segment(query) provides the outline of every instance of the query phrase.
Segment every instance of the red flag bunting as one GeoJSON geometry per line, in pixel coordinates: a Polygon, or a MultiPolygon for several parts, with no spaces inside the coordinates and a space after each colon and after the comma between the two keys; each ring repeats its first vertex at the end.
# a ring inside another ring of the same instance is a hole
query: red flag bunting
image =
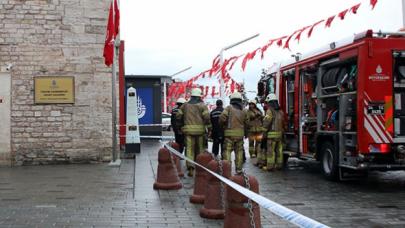
{"type": "Polygon", "coordinates": [[[246,54],[242,62],[242,67],[243,71],[245,70],[247,62],[253,59],[254,59],[254,58],[256,55],[257,51],[261,50],[261,48],[258,48],[252,52],[246,54]]]}
{"type": "Polygon", "coordinates": [[[350,11],[354,14],[358,13],[357,12],[357,11],[361,5],[361,3],[360,3],[356,5],[352,7],[351,7],[350,11]]]}
{"type": "Polygon", "coordinates": [[[215,91],[216,87],[214,86],[212,87],[211,96],[214,97],[215,97],[215,91]]]}
{"type": "MultiPolygon", "coordinates": [[[[310,26],[306,26],[296,31],[289,36],[285,36],[275,39],[270,40],[267,44],[257,49],[252,52],[248,52],[244,57],[242,64],[242,68],[244,72],[247,62],[253,59],[259,50],[261,51],[261,58],[264,59],[264,54],[272,44],[276,43],[279,47],[288,48],[289,50],[289,43],[294,36],[295,36],[294,40],[300,41],[302,33],[306,30],[308,30],[307,36],[310,38],[312,34],[315,27],[324,22],[326,28],[330,27],[337,15],[341,20],[344,20],[346,15],[350,12],[356,14],[362,3],[358,3],[360,4],[355,5],[348,9],[342,11],[338,14],[330,17],[325,20],[321,20],[317,22],[310,26]],[[284,45],[283,44],[283,39],[286,39],[284,45]]],[[[233,81],[228,72],[227,68],[229,64],[231,64],[229,70],[231,70],[237,61],[241,56],[235,56],[229,59],[226,59],[221,66],[220,57],[218,54],[212,63],[212,68],[190,79],[186,84],[187,87],[192,85],[194,81],[198,80],[201,77],[205,77],[205,73],[209,73],[210,77],[214,73],[221,71],[221,74],[217,77],[221,77],[227,84],[231,80],[233,87],[240,85],[233,81]]],[[[373,10],[374,9],[379,0],[370,0],[370,4],[373,10]]],[[[110,11],[109,22],[107,27],[107,31],[110,30],[111,26],[110,19],[111,21],[111,6],[110,11]]],[[[108,47],[107,39],[112,35],[108,32],[107,33],[105,50],[108,47]]],[[[119,22],[119,11],[117,11],[118,19],[115,19],[119,22]]],[[[215,94],[215,87],[211,87],[213,88],[212,94],[215,94]]],[[[117,34],[119,29],[119,25],[117,25],[116,30],[117,34]]],[[[115,3],[118,0],[114,0],[115,3]]],[[[113,36],[115,35],[113,30],[113,36]]],[[[107,63],[107,57],[106,59],[106,65],[107,63]]]]}
{"type": "Polygon", "coordinates": [[[310,38],[312,34],[313,30],[315,27],[325,21],[323,20],[321,20],[313,24],[310,28],[308,32],[308,38],[310,38]]]}
{"type": "Polygon", "coordinates": [[[306,26],[304,27],[300,30],[299,31],[296,36],[295,39],[296,40],[298,41],[298,44],[301,38],[301,34],[307,29],[311,27],[312,26],[306,26]]]}
{"type": "Polygon", "coordinates": [[[264,45],[261,49],[261,58],[263,61],[264,55],[264,54],[271,45],[272,44],[268,44],[264,45]]]}
{"type": "Polygon", "coordinates": [[[212,69],[213,68],[218,65],[220,64],[220,55],[217,55],[213,61],[212,65],[212,69]]]}
{"type": "Polygon", "coordinates": [[[230,87],[231,94],[232,93],[234,93],[235,89],[235,83],[236,82],[232,81],[230,87]]]}
{"type": "Polygon", "coordinates": [[[241,85],[237,83],[235,83],[236,88],[238,92],[241,92],[241,85]]]}
{"type": "Polygon", "coordinates": [[[224,80],[224,79],[226,76],[227,69],[226,68],[230,61],[230,59],[226,59],[223,63],[221,67],[221,76],[223,80],[224,80]]]}
{"type": "Polygon", "coordinates": [[[377,4],[378,1],[376,0],[370,0],[370,4],[372,7],[372,9],[374,9],[376,4],[377,4]]]}
{"type": "Polygon", "coordinates": [[[231,63],[229,70],[233,70],[232,69],[234,65],[241,56],[235,56],[231,58],[229,62],[231,63]]]}
{"type": "Polygon", "coordinates": [[[247,61],[251,59],[251,54],[249,51],[245,56],[242,62],[242,69],[244,72],[247,62],[247,61]]]}
{"type": "Polygon", "coordinates": [[[267,50],[277,39],[272,39],[268,41],[270,42],[269,43],[262,47],[261,52],[261,59],[265,58],[264,57],[264,54],[267,50]]]}
{"type": "Polygon", "coordinates": [[[335,15],[330,17],[329,17],[326,22],[325,25],[325,27],[330,27],[335,17],[335,15]]]}
{"type": "Polygon", "coordinates": [[[289,36],[285,42],[283,49],[291,49],[289,47],[289,43],[291,39],[296,33],[300,31],[301,30],[298,30],[296,31],[289,36]]]}
{"type": "Polygon", "coordinates": [[[281,47],[283,43],[282,40],[288,37],[286,36],[282,36],[284,37],[278,38],[277,44],[280,48],[281,47]]]}
{"type": "Polygon", "coordinates": [[[344,19],[346,15],[349,10],[350,9],[347,9],[343,11],[338,14],[338,16],[339,16],[341,20],[345,20],[344,19]]]}
{"type": "Polygon", "coordinates": [[[212,68],[209,71],[209,76],[211,76],[217,72],[220,68],[221,67],[220,64],[220,55],[219,55],[213,60],[212,64],[212,68]]]}

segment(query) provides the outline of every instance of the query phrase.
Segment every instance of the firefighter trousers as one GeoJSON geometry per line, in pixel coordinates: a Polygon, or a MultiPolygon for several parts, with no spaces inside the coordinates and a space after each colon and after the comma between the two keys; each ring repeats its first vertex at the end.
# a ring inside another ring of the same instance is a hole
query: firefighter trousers
{"type": "Polygon", "coordinates": [[[220,149],[221,151],[221,155],[222,159],[224,157],[223,152],[224,154],[224,138],[222,137],[213,137],[212,153],[216,156],[218,156],[219,152],[220,149]]]}
{"type": "Polygon", "coordinates": [[[260,132],[250,132],[248,136],[249,142],[249,153],[251,158],[257,157],[260,153],[260,149],[262,133],[260,132]]]}
{"type": "Polygon", "coordinates": [[[231,164],[231,154],[233,150],[235,153],[235,160],[236,172],[240,171],[242,170],[243,162],[243,155],[244,151],[243,146],[243,138],[235,137],[225,137],[224,144],[225,150],[223,154],[224,156],[223,160],[228,160],[231,164]]]}
{"type": "MultiPolygon", "coordinates": [[[[204,135],[185,135],[186,153],[187,158],[191,159],[191,160],[195,161],[196,156],[200,153],[204,152],[204,135]]],[[[193,168],[195,166],[188,162],[186,162],[187,167],[188,169],[193,168]]]]}
{"type": "Polygon", "coordinates": [[[267,143],[266,164],[267,168],[282,168],[283,162],[283,146],[282,139],[280,138],[269,138],[268,137],[267,142],[267,143]]]}

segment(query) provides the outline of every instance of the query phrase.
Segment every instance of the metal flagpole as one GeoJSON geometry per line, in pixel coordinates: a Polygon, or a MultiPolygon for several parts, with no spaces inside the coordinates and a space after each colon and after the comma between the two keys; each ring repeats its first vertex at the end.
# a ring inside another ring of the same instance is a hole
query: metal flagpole
{"type": "MultiPolygon", "coordinates": [[[[112,161],[109,165],[115,166],[119,166],[121,162],[118,156],[117,155],[117,142],[116,125],[117,127],[116,120],[116,41],[114,37],[113,38],[113,53],[112,74],[112,161]]],[[[115,4],[114,0],[112,0],[112,5],[114,30],[115,32],[115,4]]]]}
{"type": "MultiPolygon", "coordinates": [[[[220,61],[221,67],[224,62],[224,59],[223,52],[228,50],[234,47],[246,42],[259,36],[260,35],[259,33],[252,36],[237,42],[221,49],[220,54],[220,61]]],[[[225,83],[222,77],[222,75],[220,75],[219,79],[220,83],[220,97],[223,102],[224,102],[225,96],[225,83]]],[[[219,73],[221,74],[221,72],[219,73]]]]}
{"type": "MultiPolygon", "coordinates": [[[[222,73],[220,72],[219,78],[220,84],[220,98],[224,103],[225,101],[225,84],[222,73]]],[[[224,63],[224,59],[223,55],[224,49],[221,49],[220,54],[220,62],[221,68],[224,63]]]]}

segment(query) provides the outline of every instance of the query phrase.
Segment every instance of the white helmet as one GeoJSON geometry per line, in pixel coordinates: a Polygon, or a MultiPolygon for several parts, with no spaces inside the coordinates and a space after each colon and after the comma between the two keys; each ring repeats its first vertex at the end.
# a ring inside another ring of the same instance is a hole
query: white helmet
{"type": "Polygon", "coordinates": [[[255,99],[251,99],[250,101],[249,99],[249,104],[255,104],[256,106],[257,102],[255,99]]]}
{"type": "Polygon", "coordinates": [[[275,101],[273,100],[277,101],[278,100],[275,94],[271,93],[267,96],[266,100],[269,101],[275,101]]]}
{"type": "Polygon", "coordinates": [[[184,98],[178,98],[176,102],[177,103],[183,104],[186,103],[186,99],[184,98]]]}
{"type": "Polygon", "coordinates": [[[202,96],[202,92],[200,88],[193,88],[191,92],[191,96],[197,97],[201,97],[202,96]]]}
{"type": "Polygon", "coordinates": [[[231,101],[233,99],[242,99],[242,95],[238,92],[235,92],[231,94],[230,97],[231,101]]]}

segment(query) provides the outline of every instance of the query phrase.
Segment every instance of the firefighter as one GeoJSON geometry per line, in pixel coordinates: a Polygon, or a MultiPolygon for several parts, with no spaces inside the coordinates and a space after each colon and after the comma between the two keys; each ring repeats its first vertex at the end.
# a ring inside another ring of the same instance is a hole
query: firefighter
{"type": "Polygon", "coordinates": [[[217,100],[216,103],[216,108],[210,113],[210,117],[212,126],[212,133],[211,138],[212,136],[213,142],[212,151],[215,156],[218,156],[220,147],[221,149],[221,156],[223,159],[224,145],[224,132],[223,128],[219,125],[219,117],[222,113],[224,111],[223,104],[222,100],[217,100]]]}
{"type": "Polygon", "coordinates": [[[283,135],[285,126],[284,115],[283,111],[280,108],[277,98],[275,94],[269,94],[267,98],[268,105],[268,109],[265,116],[263,121],[263,125],[267,134],[267,142],[266,161],[266,165],[262,167],[263,170],[272,171],[276,169],[281,169],[283,164],[283,135]]]}
{"type": "Polygon", "coordinates": [[[239,92],[234,92],[230,97],[230,105],[227,107],[225,109],[220,116],[219,121],[224,130],[224,148],[225,146],[224,156],[223,160],[227,160],[230,161],[231,157],[231,152],[234,151],[235,153],[235,163],[236,173],[240,174],[242,172],[243,160],[243,151],[244,153],[243,145],[244,137],[246,137],[247,120],[246,113],[243,109],[242,97],[239,92]]]}
{"type": "Polygon", "coordinates": [[[249,153],[251,158],[255,158],[260,152],[260,147],[263,130],[262,124],[263,116],[262,112],[258,109],[256,104],[256,100],[250,100],[248,105],[249,105],[247,112],[248,124],[248,129],[249,149],[249,153]]]}
{"type": "MultiPolygon", "coordinates": [[[[257,162],[253,165],[260,167],[258,168],[262,168],[266,164],[266,160],[267,142],[267,133],[262,124],[261,141],[259,151],[260,151],[257,156],[257,162]]],[[[268,108],[268,105],[269,107],[267,100],[268,99],[266,99],[263,106],[263,110],[266,115],[268,108]]]]}
{"type": "MultiPolygon", "coordinates": [[[[178,123],[181,127],[183,133],[185,137],[186,155],[188,158],[194,161],[197,155],[205,150],[205,145],[204,141],[207,134],[210,134],[211,128],[209,112],[207,106],[203,102],[201,98],[202,96],[202,91],[198,88],[194,88],[191,92],[191,96],[190,100],[182,105],[178,112],[176,116],[178,123]]],[[[193,176],[194,172],[194,167],[191,163],[187,162],[188,176],[193,176]]]]}
{"type": "Polygon", "coordinates": [[[184,98],[179,98],[176,102],[176,107],[173,108],[171,114],[171,124],[173,131],[175,135],[175,142],[179,145],[180,151],[178,152],[183,153],[184,149],[184,136],[181,130],[181,129],[177,124],[176,116],[178,112],[181,107],[186,101],[184,98]]]}

